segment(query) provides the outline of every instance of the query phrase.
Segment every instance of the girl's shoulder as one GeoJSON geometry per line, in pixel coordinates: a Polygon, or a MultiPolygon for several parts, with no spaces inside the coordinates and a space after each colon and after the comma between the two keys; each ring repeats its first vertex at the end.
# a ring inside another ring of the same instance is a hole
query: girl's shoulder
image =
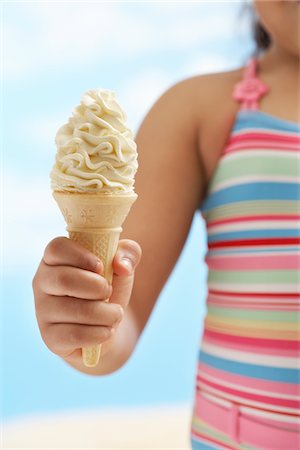
{"type": "Polygon", "coordinates": [[[186,100],[189,105],[188,113],[191,117],[188,119],[196,123],[197,133],[198,150],[206,175],[206,179],[208,182],[212,174],[218,161],[219,156],[227,140],[234,123],[240,105],[234,100],[232,95],[235,85],[243,78],[244,66],[233,70],[196,76],[184,80],[172,87],[169,94],[179,99],[183,104],[186,100]]]}
{"type": "Polygon", "coordinates": [[[238,107],[237,103],[232,98],[232,92],[235,85],[242,77],[243,68],[233,70],[191,77],[183,80],[170,87],[157,101],[149,111],[137,136],[144,135],[143,140],[148,139],[153,141],[154,132],[157,139],[167,147],[169,141],[179,148],[181,143],[188,153],[196,151],[202,164],[205,181],[208,182],[217,162],[219,156],[232,126],[238,107]]]}
{"type": "Polygon", "coordinates": [[[203,137],[217,126],[222,129],[222,124],[232,123],[238,109],[239,105],[233,98],[232,94],[235,86],[242,79],[244,66],[233,70],[194,76],[180,81],[169,88],[160,98],[157,103],[160,106],[166,111],[170,111],[178,120],[185,122],[195,123],[197,128],[203,137]]]}
{"type": "Polygon", "coordinates": [[[244,67],[241,67],[236,69],[227,71],[205,74],[190,77],[178,82],[168,89],[164,95],[175,96],[183,99],[190,100],[193,98],[194,100],[191,106],[195,106],[195,110],[198,112],[207,112],[207,108],[214,110],[217,105],[220,106],[224,103],[232,102],[232,92],[235,85],[237,83],[242,79],[244,67]]]}
{"type": "Polygon", "coordinates": [[[233,99],[232,95],[235,84],[242,79],[244,67],[232,70],[195,76],[179,81],[164,92],[150,110],[150,114],[154,114],[171,117],[175,122],[186,123],[194,123],[196,127],[202,134],[208,132],[214,124],[224,123],[224,117],[226,124],[234,116],[239,106],[233,99]]]}

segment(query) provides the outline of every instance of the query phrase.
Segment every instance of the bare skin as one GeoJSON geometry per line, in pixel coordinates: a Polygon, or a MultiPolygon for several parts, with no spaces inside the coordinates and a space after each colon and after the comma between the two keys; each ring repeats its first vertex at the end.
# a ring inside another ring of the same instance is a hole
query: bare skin
{"type": "MultiPolygon", "coordinates": [[[[136,181],[136,190],[139,196],[126,221],[122,236],[114,262],[114,276],[111,288],[101,274],[103,266],[92,254],[67,238],[57,238],[49,243],[33,281],[37,319],[42,337],[49,349],[81,372],[96,375],[104,375],[115,371],[125,363],[132,353],[155,305],[156,301],[180,254],[188,234],[193,217],[205,195],[207,185],[215,169],[234,122],[239,106],[232,98],[233,86],[242,78],[243,68],[233,71],[191,78],[176,85],[166,92],[153,107],[143,122],[136,139],[139,151],[139,169],[136,181]],[[81,347],[103,343],[102,355],[98,367],[90,369],[83,366],[81,358],[81,347]],[[102,302],[109,297],[110,303],[102,302]]],[[[268,29],[274,39],[272,47],[259,60],[259,77],[270,86],[270,94],[262,100],[260,109],[264,112],[295,123],[300,123],[298,104],[299,93],[299,51],[296,43],[297,33],[291,38],[288,27],[277,36],[278,19],[282,22],[283,16],[292,23],[290,10],[294,7],[294,14],[299,12],[299,5],[271,1],[267,2],[256,2],[258,12],[268,24],[268,29]],[[279,15],[277,2],[282,4],[279,15]]]]}

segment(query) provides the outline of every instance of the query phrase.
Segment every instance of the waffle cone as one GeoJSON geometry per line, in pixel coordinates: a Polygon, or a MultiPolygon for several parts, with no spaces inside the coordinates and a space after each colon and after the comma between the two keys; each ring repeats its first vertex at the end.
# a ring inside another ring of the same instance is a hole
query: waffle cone
{"type": "MultiPolygon", "coordinates": [[[[103,262],[104,268],[103,276],[111,283],[113,275],[113,269],[112,264],[117,248],[120,234],[122,231],[122,225],[126,218],[133,204],[137,197],[136,193],[115,195],[111,194],[88,194],[74,193],[54,192],[53,195],[62,213],[67,224],[67,229],[70,238],[78,243],[96,255],[103,262]]],[[[97,365],[99,361],[101,350],[101,345],[94,346],[82,349],[83,363],[88,367],[93,367],[97,365]]]]}

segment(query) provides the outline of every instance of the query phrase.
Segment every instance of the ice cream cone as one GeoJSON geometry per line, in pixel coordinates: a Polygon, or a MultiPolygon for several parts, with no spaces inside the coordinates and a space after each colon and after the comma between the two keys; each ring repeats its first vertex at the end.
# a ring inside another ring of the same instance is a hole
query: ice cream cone
{"type": "MultiPolygon", "coordinates": [[[[61,192],[55,191],[53,195],[64,217],[67,224],[67,230],[71,239],[77,242],[87,249],[92,252],[103,262],[104,268],[103,276],[111,283],[112,282],[113,272],[112,262],[116,252],[120,234],[122,230],[122,225],[132,206],[138,195],[134,193],[128,194],[106,194],[97,193],[93,194],[61,192]]],[[[93,367],[97,365],[99,361],[101,350],[101,345],[98,345],[82,349],[83,362],[86,367],[93,367]]]]}

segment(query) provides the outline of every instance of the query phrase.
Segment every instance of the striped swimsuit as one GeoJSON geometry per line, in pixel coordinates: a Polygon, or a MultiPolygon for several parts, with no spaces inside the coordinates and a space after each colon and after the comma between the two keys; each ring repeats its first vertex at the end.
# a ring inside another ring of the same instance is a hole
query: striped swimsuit
{"type": "Polygon", "coordinates": [[[208,269],[208,287],[207,308],[197,370],[196,391],[191,434],[193,450],[224,449],[269,449],[300,450],[299,407],[299,328],[300,272],[300,125],[273,116],[258,110],[258,99],[267,93],[268,89],[258,78],[256,72],[257,61],[253,58],[247,64],[242,81],[235,87],[234,98],[241,102],[241,108],[237,115],[232,131],[208,187],[207,195],[201,207],[201,211],[207,227],[208,247],[206,258],[208,269]]]}

